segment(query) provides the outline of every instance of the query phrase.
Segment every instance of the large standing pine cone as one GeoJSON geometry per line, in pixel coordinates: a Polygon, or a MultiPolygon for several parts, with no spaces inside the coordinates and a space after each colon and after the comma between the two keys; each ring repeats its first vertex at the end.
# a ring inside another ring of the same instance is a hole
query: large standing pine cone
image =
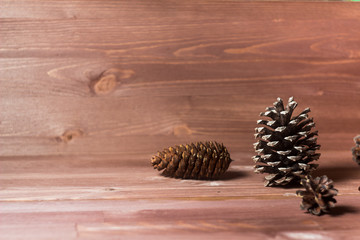
{"type": "Polygon", "coordinates": [[[329,212],[330,208],[335,206],[336,201],[333,196],[337,196],[338,190],[333,187],[333,181],[329,179],[326,175],[313,179],[309,174],[308,176],[301,180],[301,184],[305,187],[305,191],[299,189],[296,193],[297,195],[303,197],[302,202],[300,206],[302,210],[306,210],[311,213],[318,216],[324,213],[329,212]]]}
{"type": "Polygon", "coordinates": [[[255,128],[255,137],[259,141],[253,145],[257,154],[253,159],[256,163],[255,168],[255,173],[270,173],[265,178],[264,186],[286,185],[291,182],[295,181],[299,182],[302,176],[308,175],[311,171],[317,168],[318,164],[309,163],[319,158],[320,154],[314,152],[321,147],[316,143],[318,138],[314,137],[319,133],[317,131],[311,132],[311,130],[315,125],[312,118],[308,118],[309,107],[296,116],[291,117],[293,112],[297,105],[291,96],[286,107],[284,107],[282,99],[278,98],[273,107],[266,108],[266,112],[260,114],[260,116],[265,116],[271,118],[271,121],[265,120],[260,120],[256,123],[264,126],[255,128]]]}
{"type": "Polygon", "coordinates": [[[360,135],[359,135],[355,137],[354,140],[356,144],[356,146],[352,148],[353,159],[356,163],[360,165],[360,135]]]}
{"type": "Polygon", "coordinates": [[[171,147],[165,149],[152,157],[151,162],[155,169],[161,170],[165,169],[162,174],[169,177],[188,179],[218,179],[228,168],[231,162],[230,155],[226,147],[222,144],[215,142],[205,142],[205,144],[199,142],[171,147]]]}

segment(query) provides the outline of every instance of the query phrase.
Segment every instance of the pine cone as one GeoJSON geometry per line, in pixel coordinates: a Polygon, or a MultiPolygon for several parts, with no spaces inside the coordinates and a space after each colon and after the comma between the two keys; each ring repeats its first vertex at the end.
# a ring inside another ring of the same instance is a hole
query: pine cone
{"type": "Polygon", "coordinates": [[[162,173],[164,176],[187,179],[218,179],[228,168],[231,161],[227,148],[222,144],[215,142],[205,142],[205,144],[198,142],[189,144],[172,147],[165,149],[152,157],[151,162],[155,169],[161,170],[165,169],[162,173]]]}
{"type": "Polygon", "coordinates": [[[356,143],[356,146],[352,148],[353,159],[356,163],[360,165],[360,135],[359,135],[354,138],[354,142],[356,143]]]}
{"type": "Polygon", "coordinates": [[[305,191],[299,189],[296,193],[297,195],[303,197],[302,202],[300,206],[302,210],[306,210],[311,213],[318,216],[329,211],[332,206],[333,208],[336,202],[334,198],[337,194],[338,190],[333,187],[333,181],[329,179],[326,175],[313,179],[309,174],[308,176],[301,180],[301,184],[305,187],[305,191]]]}
{"type": "Polygon", "coordinates": [[[260,116],[270,117],[273,121],[263,120],[258,120],[256,124],[265,125],[260,127],[255,128],[255,137],[259,141],[253,145],[257,154],[253,159],[256,164],[254,167],[256,173],[270,173],[265,178],[264,186],[286,185],[292,182],[299,182],[302,176],[308,175],[311,171],[316,169],[319,164],[311,164],[312,161],[319,159],[320,154],[314,152],[321,147],[316,143],[317,139],[318,131],[310,132],[315,125],[312,118],[308,118],[309,108],[307,108],[297,116],[291,117],[293,112],[297,105],[291,96],[285,109],[282,99],[278,98],[273,107],[266,108],[266,112],[260,114],[260,116]]]}

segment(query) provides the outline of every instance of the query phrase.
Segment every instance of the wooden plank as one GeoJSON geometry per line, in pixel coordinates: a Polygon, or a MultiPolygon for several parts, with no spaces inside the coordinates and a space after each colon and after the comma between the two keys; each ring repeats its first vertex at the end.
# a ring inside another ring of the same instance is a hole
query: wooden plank
{"type": "Polygon", "coordinates": [[[77,236],[77,232],[73,223],[67,223],[45,224],[37,224],[39,223],[33,224],[19,221],[14,224],[9,224],[1,223],[0,228],[0,239],[21,239],[25,238],[30,239],[75,239],[77,236]]]}
{"type": "MultiPolygon", "coordinates": [[[[104,158],[113,158],[115,155],[119,161],[124,161],[132,165],[134,162],[139,160],[143,163],[148,161],[153,155],[167,147],[199,141],[205,141],[210,139],[215,141],[222,142],[229,150],[231,155],[235,160],[247,163],[254,153],[253,146],[254,140],[252,131],[243,133],[239,136],[234,134],[230,136],[223,136],[221,132],[215,133],[206,133],[199,135],[189,135],[185,132],[178,136],[171,134],[169,136],[145,135],[117,137],[98,136],[95,138],[87,136],[77,137],[66,143],[57,141],[54,137],[31,137],[25,138],[21,137],[17,138],[3,138],[1,142],[1,152],[4,157],[8,157],[15,156],[22,157],[26,154],[29,156],[64,156],[71,155],[76,157],[80,155],[91,158],[95,157],[104,158]]],[[[341,156],[346,157],[341,161],[352,162],[351,148],[355,145],[353,141],[354,134],[336,134],[321,134],[318,141],[322,146],[320,153],[326,154],[327,150],[330,153],[337,151],[342,152],[341,156]]]]}
{"type": "MultiPolygon", "coordinates": [[[[253,151],[247,147],[254,143],[253,134],[256,120],[261,119],[257,115],[273,102],[276,95],[266,101],[262,100],[247,101],[247,97],[238,96],[214,97],[209,96],[181,97],[167,97],[168,103],[161,97],[114,98],[108,99],[79,98],[74,105],[72,99],[52,98],[44,102],[40,100],[28,100],[8,101],[3,112],[2,132],[0,153],[4,156],[21,155],[94,154],[121,154],[125,151],[150,153],[172,145],[198,140],[202,141],[209,139],[223,142],[230,147],[235,146],[234,150],[253,151]],[[23,108],[32,110],[22,112],[23,108]],[[38,106],[34,110],[31,106],[38,106]]],[[[319,131],[319,143],[326,148],[334,147],[338,150],[347,151],[354,145],[352,138],[357,134],[358,111],[352,112],[357,108],[356,101],[350,100],[342,101],[329,95],[328,99],[316,98],[317,102],[310,103],[310,99],[298,100],[300,105],[298,112],[308,106],[312,108],[310,115],[314,117],[319,131]]]]}
{"type": "MultiPolygon", "coordinates": [[[[106,236],[113,234],[118,236],[137,235],[143,236],[157,232],[159,236],[164,235],[171,236],[175,234],[184,235],[192,233],[195,237],[199,235],[210,234],[235,232],[236,234],[253,235],[267,239],[277,236],[291,235],[296,233],[320,235],[330,238],[347,229],[345,226],[341,227],[332,219],[339,214],[343,220],[354,221],[354,227],[358,226],[354,212],[360,209],[347,207],[355,202],[344,197],[340,212],[334,211],[332,216],[324,216],[320,218],[315,218],[304,213],[297,208],[294,199],[280,200],[246,200],[239,201],[231,200],[222,202],[214,201],[197,202],[189,201],[165,201],[157,203],[147,202],[140,205],[133,202],[126,202],[120,203],[112,201],[104,202],[102,209],[105,216],[104,221],[90,222],[80,222],[76,228],[80,237],[84,235],[95,236],[102,234],[106,236]],[[276,208],[279,212],[275,218],[271,209],[276,208]],[[262,204],[268,204],[272,208],[264,209],[262,204]],[[280,219],[286,220],[279,224],[280,219]]],[[[64,208],[71,207],[71,203],[65,202],[56,207],[56,211],[65,211],[70,219],[75,214],[64,208]]],[[[82,204],[83,217],[88,210],[100,205],[85,200],[82,204]]],[[[50,202],[44,205],[49,209],[54,208],[54,204],[50,202]]],[[[28,215],[40,215],[37,213],[29,212],[28,215]]],[[[40,219],[33,223],[42,223],[40,219]]],[[[23,223],[21,218],[19,224],[23,223]]]]}
{"type": "MultiPolygon", "coordinates": [[[[149,17],[155,22],[154,16],[161,18],[166,18],[174,21],[178,18],[189,21],[203,18],[208,19],[215,18],[218,16],[233,18],[239,18],[242,20],[249,20],[248,16],[256,15],[255,17],[260,20],[269,18],[269,13],[278,14],[293,19],[306,20],[317,19],[354,18],[360,14],[354,8],[355,4],[350,4],[333,3],[329,4],[315,3],[278,3],[276,8],[271,4],[267,4],[263,2],[258,2],[216,1],[198,1],[194,2],[189,0],[179,3],[175,1],[163,2],[152,2],[134,1],[130,2],[124,1],[94,1],[88,2],[83,0],[73,1],[63,1],[59,0],[43,1],[33,1],[23,0],[14,2],[10,0],[2,0],[1,10],[5,9],[6,11],[1,11],[1,17],[12,19],[63,19],[74,17],[65,14],[71,11],[72,14],[80,14],[77,18],[83,18],[102,19],[107,18],[112,19],[121,17],[125,19],[129,17],[128,21],[137,21],[143,24],[147,23],[138,18],[132,17],[145,12],[144,18],[149,17]],[[185,11],[188,15],[171,15],[172,12],[184,13],[185,11]],[[303,10],[303,15],[298,12],[303,10]]],[[[158,20],[158,24],[163,24],[168,23],[158,20]]]]}
{"type": "MultiPolygon", "coordinates": [[[[263,175],[254,174],[250,157],[246,159],[236,159],[231,165],[228,173],[219,181],[182,180],[162,177],[156,170],[152,169],[149,158],[134,160],[137,165],[119,159],[116,155],[111,158],[98,158],[58,157],[52,158],[48,157],[41,159],[11,158],[7,160],[1,160],[1,174],[0,179],[3,189],[0,193],[1,201],[36,201],[40,200],[115,199],[122,200],[131,199],[135,200],[148,199],[220,199],[244,199],[249,198],[262,199],[285,198],[289,196],[294,196],[296,188],[263,188],[263,175]],[[187,194],[191,190],[191,195],[187,194]]],[[[340,191],[340,195],[350,195],[356,194],[359,183],[359,170],[349,157],[346,161],[346,153],[336,152],[323,153],[322,159],[318,161],[320,166],[315,175],[326,175],[333,180],[340,191]],[[339,158],[343,160],[339,164],[339,158]]]]}

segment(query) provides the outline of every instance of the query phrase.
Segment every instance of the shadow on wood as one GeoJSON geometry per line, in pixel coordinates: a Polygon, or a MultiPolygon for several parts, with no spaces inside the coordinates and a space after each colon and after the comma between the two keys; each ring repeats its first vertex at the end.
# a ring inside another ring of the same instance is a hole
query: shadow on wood
{"type": "MultiPolygon", "coordinates": [[[[249,174],[245,172],[241,171],[232,170],[228,170],[218,179],[201,179],[198,181],[224,181],[233,180],[245,177],[247,177],[249,174]]],[[[174,178],[172,177],[168,176],[162,172],[159,174],[165,178],[174,178]]],[[[188,180],[195,180],[193,179],[185,179],[188,180]]],[[[181,179],[180,177],[179,179],[181,179]]]]}
{"type": "Polygon", "coordinates": [[[283,186],[279,185],[277,187],[277,185],[269,187],[270,188],[275,188],[290,189],[296,189],[303,188],[303,186],[299,183],[301,182],[291,182],[288,184],[283,186]]]}
{"type": "Polygon", "coordinates": [[[246,177],[249,175],[247,172],[232,170],[227,171],[222,177],[221,176],[219,180],[227,181],[228,180],[233,180],[246,177]]]}
{"type": "Polygon", "coordinates": [[[359,212],[359,209],[352,206],[342,205],[338,206],[337,206],[332,209],[331,210],[329,214],[329,215],[334,217],[339,216],[346,214],[354,214],[359,212]]]}
{"type": "Polygon", "coordinates": [[[321,167],[321,166],[312,174],[315,176],[320,176],[325,175],[327,176],[334,181],[337,182],[345,181],[346,180],[358,178],[360,174],[360,168],[355,166],[354,164],[349,163],[348,165],[332,166],[327,166],[321,167]]]}

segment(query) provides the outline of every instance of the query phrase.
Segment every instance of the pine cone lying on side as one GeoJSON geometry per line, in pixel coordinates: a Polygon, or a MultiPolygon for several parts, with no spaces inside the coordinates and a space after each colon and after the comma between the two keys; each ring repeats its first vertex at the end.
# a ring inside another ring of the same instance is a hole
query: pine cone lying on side
{"type": "Polygon", "coordinates": [[[311,109],[307,108],[298,115],[292,117],[293,112],[297,105],[291,96],[286,107],[284,107],[282,99],[278,98],[273,107],[267,107],[265,112],[259,115],[271,118],[271,120],[260,120],[256,123],[263,126],[255,128],[255,137],[259,141],[253,145],[257,154],[253,159],[256,164],[254,167],[256,173],[268,173],[269,175],[265,177],[265,186],[287,185],[291,182],[299,182],[302,176],[308,175],[311,171],[317,168],[318,164],[309,163],[318,159],[320,154],[314,152],[321,147],[317,143],[316,135],[318,135],[318,131],[310,132],[315,125],[312,118],[307,117],[311,109]]]}
{"type": "Polygon", "coordinates": [[[354,138],[354,142],[356,143],[356,146],[352,148],[353,159],[356,163],[360,165],[360,135],[359,135],[354,138]]]}
{"type": "Polygon", "coordinates": [[[301,184],[305,187],[306,190],[298,190],[296,193],[297,195],[303,197],[302,202],[300,206],[302,210],[306,210],[311,213],[315,215],[319,216],[323,213],[329,212],[330,208],[335,206],[336,201],[333,196],[337,196],[338,190],[333,187],[333,181],[329,179],[326,175],[320,177],[316,177],[314,180],[310,175],[301,180],[301,184]]]}
{"type": "Polygon", "coordinates": [[[209,180],[214,179],[218,179],[228,168],[231,162],[230,155],[226,147],[222,144],[215,142],[198,142],[189,144],[172,147],[165,149],[152,157],[151,162],[155,169],[161,170],[165,169],[162,174],[169,177],[188,179],[205,179],[209,180]]]}

